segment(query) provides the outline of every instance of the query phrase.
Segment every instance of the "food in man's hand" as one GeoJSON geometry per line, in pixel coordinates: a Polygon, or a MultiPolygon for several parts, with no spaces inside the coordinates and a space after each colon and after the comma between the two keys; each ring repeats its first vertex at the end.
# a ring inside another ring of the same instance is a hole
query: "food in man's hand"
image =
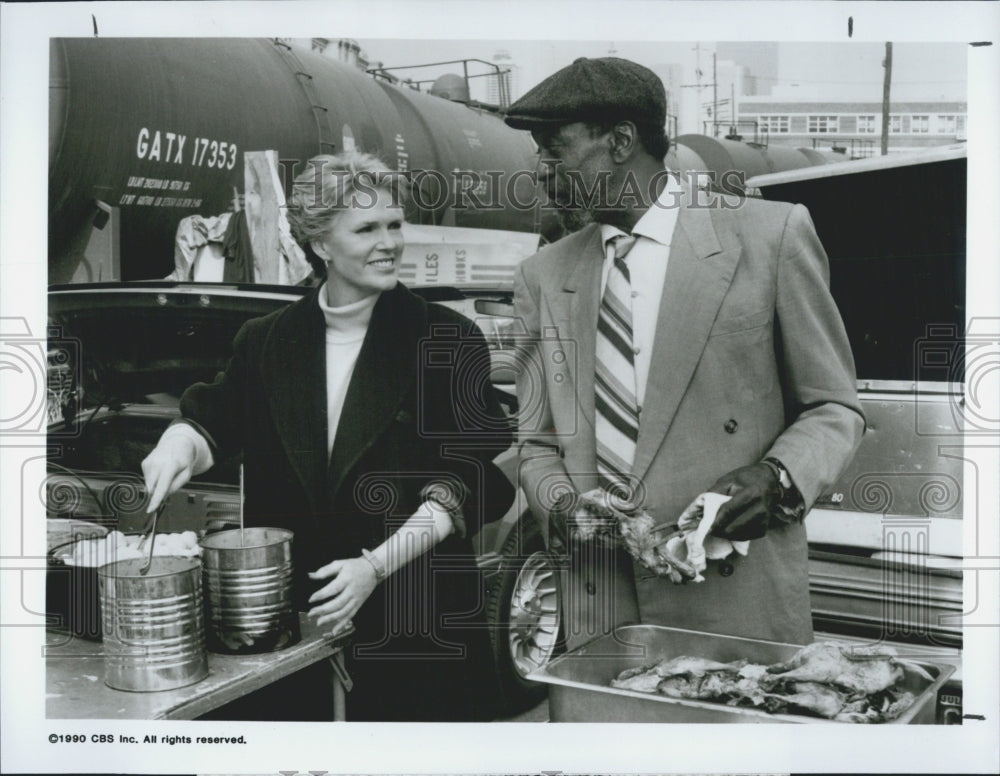
{"type": "Polygon", "coordinates": [[[619,530],[626,548],[631,555],[658,576],[666,577],[676,584],[697,578],[698,574],[694,567],[684,560],[672,557],[665,551],[665,547],[672,533],[663,526],[657,526],[650,515],[642,510],[619,519],[619,530]]]}
{"type": "Polygon", "coordinates": [[[570,526],[576,539],[583,541],[590,540],[599,535],[612,535],[615,531],[617,522],[623,514],[611,506],[608,494],[604,490],[596,489],[579,496],[571,518],[570,526]]]}
{"type": "Polygon", "coordinates": [[[652,517],[646,512],[611,496],[602,490],[594,490],[581,495],[572,517],[571,525],[575,539],[588,540],[603,536],[622,543],[630,555],[658,576],[670,578],[675,584],[698,578],[698,573],[693,566],[682,558],[673,557],[665,551],[668,540],[674,535],[674,529],[656,525],[652,517]]]}
{"type": "Polygon", "coordinates": [[[890,647],[849,648],[829,643],[817,643],[804,648],[789,660],[768,666],[740,660],[724,663],[688,656],[680,656],[654,664],[622,671],[611,683],[612,688],[659,694],[674,698],[716,701],[732,706],[754,707],[772,713],[803,713],[839,721],[859,723],[879,723],[896,719],[917,700],[912,693],[896,688],[908,669],[929,680],[933,678],[919,666],[899,659],[890,647]]]}

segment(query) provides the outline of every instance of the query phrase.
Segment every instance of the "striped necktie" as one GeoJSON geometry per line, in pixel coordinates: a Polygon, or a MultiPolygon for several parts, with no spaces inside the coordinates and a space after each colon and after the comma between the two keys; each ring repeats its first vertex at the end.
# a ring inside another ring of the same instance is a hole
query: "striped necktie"
{"type": "Polygon", "coordinates": [[[607,280],[599,312],[596,342],[595,375],[595,409],[598,478],[600,486],[610,493],[621,491],[628,500],[628,477],[634,458],[639,425],[633,345],[632,318],[632,295],[629,271],[624,258],[635,242],[636,237],[621,235],[613,240],[614,259],[607,280]]]}

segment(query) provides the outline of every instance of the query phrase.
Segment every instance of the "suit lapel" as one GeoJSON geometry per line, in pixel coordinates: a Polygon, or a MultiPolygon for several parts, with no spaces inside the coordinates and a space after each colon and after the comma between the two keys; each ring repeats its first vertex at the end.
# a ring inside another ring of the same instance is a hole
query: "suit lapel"
{"type": "Polygon", "coordinates": [[[643,406],[633,472],[638,477],[643,477],[664,439],[701,356],[720,305],[730,285],[741,254],[739,246],[723,250],[713,226],[710,210],[681,207],[671,246],[643,406]]]}
{"type": "Polygon", "coordinates": [[[568,354],[572,363],[575,356],[576,370],[570,370],[570,379],[573,383],[583,416],[593,427],[595,422],[594,365],[596,342],[596,330],[600,304],[600,283],[604,254],[600,228],[593,226],[586,232],[579,233],[579,242],[566,247],[570,257],[551,301],[554,320],[559,327],[559,340],[571,344],[576,352],[568,354]]]}
{"type": "Polygon", "coordinates": [[[420,338],[426,330],[427,318],[426,305],[400,285],[393,290],[383,293],[377,302],[349,384],[336,434],[327,477],[330,499],[334,498],[346,475],[361,456],[395,417],[399,407],[415,379],[420,338]]]}
{"type": "Polygon", "coordinates": [[[287,309],[286,313],[278,319],[262,350],[260,377],[282,446],[314,509],[321,503],[325,473],[327,437],[325,350],[325,322],[317,301],[318,289],[287,309]]]}

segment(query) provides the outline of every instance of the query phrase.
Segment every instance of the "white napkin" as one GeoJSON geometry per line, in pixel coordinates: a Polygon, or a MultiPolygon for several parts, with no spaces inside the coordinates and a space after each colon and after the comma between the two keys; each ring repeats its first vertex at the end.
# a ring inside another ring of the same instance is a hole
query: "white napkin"
{"type": "Polygon", "coordinates": [[[665,552],[675,559],[687,562],[699,572],[693,581],[698,582],[705,581],[700,572],[705,570],[708,560],[716,560],[725,558],[734,552],[746,556],[749,548],[749,541],[732,541],[709,534],[720,506],[732,497],[720,494],[707,492],[699,495],[684,511],[678,520],[678,528],[680,533],[669,540],[664,548],[665,552]]]}

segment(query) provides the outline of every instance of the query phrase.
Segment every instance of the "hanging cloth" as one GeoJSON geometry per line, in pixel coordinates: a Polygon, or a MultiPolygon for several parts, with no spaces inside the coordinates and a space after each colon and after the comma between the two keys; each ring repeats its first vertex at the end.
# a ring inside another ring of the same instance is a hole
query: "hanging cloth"
{"type": "Polygon", "coordinates": [[[222,253],[225,260],[223,272],[223,282],[254,283],[254,262],[251,243],[248,229],[245,210],[241,209],[229,219],[229,223],[222,241],[222,253]]]}

